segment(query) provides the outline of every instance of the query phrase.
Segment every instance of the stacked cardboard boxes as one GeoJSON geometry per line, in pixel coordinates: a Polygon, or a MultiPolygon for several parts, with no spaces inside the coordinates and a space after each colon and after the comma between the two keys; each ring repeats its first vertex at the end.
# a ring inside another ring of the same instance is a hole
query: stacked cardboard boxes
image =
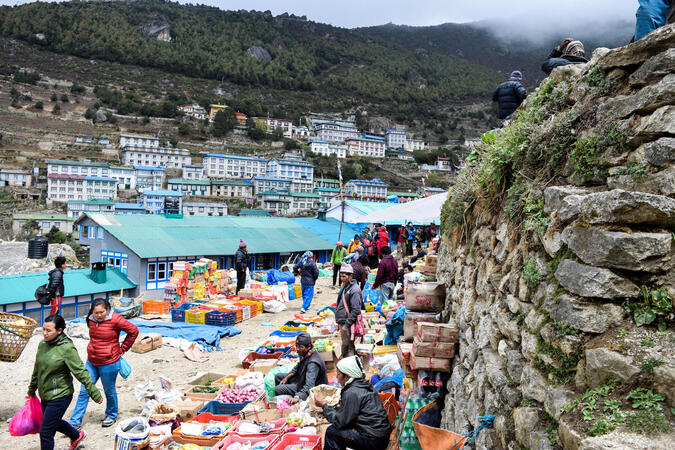
{"type": "Polygon", "coordinates": [[[406,305],[406,312],[404,322],[404,340],[411,342],[416,334],[418,322],[439,322],[438,315],[444,306],[445,300],[445,284],[434,282],[408,282],[405,299],[406,305]]]}
{"type": "Polygon", "coordinates": [[[455,346],[458,340],[458,328],[453,324],[446,324],[421,322],[417,324],[417,333],[414,339],[409,363],[412,370],[427,370],[441,372],[451,372],[450,364],[455,352],[455,346]]]}

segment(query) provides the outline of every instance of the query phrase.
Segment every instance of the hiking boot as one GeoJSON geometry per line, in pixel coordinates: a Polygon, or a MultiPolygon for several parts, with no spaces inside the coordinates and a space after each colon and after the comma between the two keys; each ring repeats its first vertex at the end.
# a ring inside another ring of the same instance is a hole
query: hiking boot
{"type": "Polygon", "coordinates": [[[74,440],[71,440],[71,444],[70,445],[69,450],[75,450],[86,436],[86,432],[84,430],[80,430],[78,438],[74,440]]]}
{"type": "Polygon", "coordinates": [[[102,427],[109,427],[113,425],[116,421],[116,419],[106,416],[104,420],[102,422],[102,427]]]}

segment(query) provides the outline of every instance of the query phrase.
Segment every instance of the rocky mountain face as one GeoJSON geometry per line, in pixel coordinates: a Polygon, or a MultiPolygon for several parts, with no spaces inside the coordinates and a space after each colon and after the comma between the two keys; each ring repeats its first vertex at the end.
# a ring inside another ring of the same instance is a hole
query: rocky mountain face
{"type": "Polygon", "coordinates": [[[476,428],[476,415],[495,414],[495,428],[479,436],[476,448],[583,449],[620,448],[672,448],[672,429],[675,400],[675,340],[672,302],[675,297],[675,77],[675,27],[669,25],[626,47],[596,50],[589,64],[557,68],[524,103],[510,124],[498,132],[485,134],[482,146],[473,154],[443,209],[443,242],[437,276],[448,286],[444,319],[458,324],[461,340],[450,378],[442,426],[459,434],[476,428]]]}

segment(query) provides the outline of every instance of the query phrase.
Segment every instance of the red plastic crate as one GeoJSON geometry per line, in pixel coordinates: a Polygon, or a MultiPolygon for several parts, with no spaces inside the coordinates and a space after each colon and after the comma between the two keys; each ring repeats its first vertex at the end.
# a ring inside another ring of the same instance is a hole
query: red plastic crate
{"type": "MultiPolygon", "coordinates": [[[[218,443],[222,437],[218,436],[196,436],[186,435],[181,432],[181,425],[172,432],[173,437],[180,443],[191,443],[203,446],[211,446],[218,443]]],[[[233,427],[226,431],[225,436],[229,435],[235,427],[239,419],[238,416],[223,416],[213,415],[209,413],[201,413],[188,422],[197,422],[206,424],[212,421],[219,422],[234,423],[233,427]]]]}
{"type": "Polygon", "coordinates": [[[223,439],[215,445],[211,447],[211,450],[224,450],[228,448],[231,444],[238,443],[242,443],[250,442],[253,444],[264,441],[268,441],[269,445],[263,450],[271,450],[279,440],[279,436],[274,434],[264,437],[242,437],[236,434],[231,434],[223,439]]]}
{"type": "Polygon", "coordinates": [[[251,352],[243,359],[242,364],[243,369],[249,369],[253,362],[258,359],[279,359],[283,356],[283,352],[276,352],[268,354],[257,353],[255,352],[251,352]]]}
{"type": "Polygon", "coordinates": [[[283,435],[272,447],[269,447],[270,450],[283,450],[287,447],[293,445],[301,446],[307,450],[322,450],[321,440],[321,436],[317,435],[304,435],[292,433],[283,435]]]}

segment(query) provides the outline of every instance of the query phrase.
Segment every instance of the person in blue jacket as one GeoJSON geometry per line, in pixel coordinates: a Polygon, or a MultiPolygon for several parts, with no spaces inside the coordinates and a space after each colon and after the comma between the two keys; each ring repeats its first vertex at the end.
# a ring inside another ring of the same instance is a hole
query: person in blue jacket
{"type": "Polygon", "coordinates": [[[557,67],[576,64],[584,64],[589,61],[585,58],[585,50],[583,44],[579,41],[571,38],[567,38],[562,41],[560,45],[551,51],[548,58],[542,65],[542,69],[548,76],[557,67]]]}
{"type": "Polygon", "coordinates": [[[636,26],[634,40],[638,40],[660,27],[671,22],[667,19],[672,18],[673,12],[673,7],[675,4],[675,0],[638,0],[639,7],[636,13],[636,26]]]}
{"type": "Polygon", "coordinates": [[[310,251],[306,251],[301,258],[301,259],[294,267],[294,272],[299,272],[301,276],[301,287],[303,302],[301,310],[302,314],[306,313],[310,307],[313,299],[314,291],[314,287],[319,275],[319,270],[313,259],[313,253],[310,251]]]}

